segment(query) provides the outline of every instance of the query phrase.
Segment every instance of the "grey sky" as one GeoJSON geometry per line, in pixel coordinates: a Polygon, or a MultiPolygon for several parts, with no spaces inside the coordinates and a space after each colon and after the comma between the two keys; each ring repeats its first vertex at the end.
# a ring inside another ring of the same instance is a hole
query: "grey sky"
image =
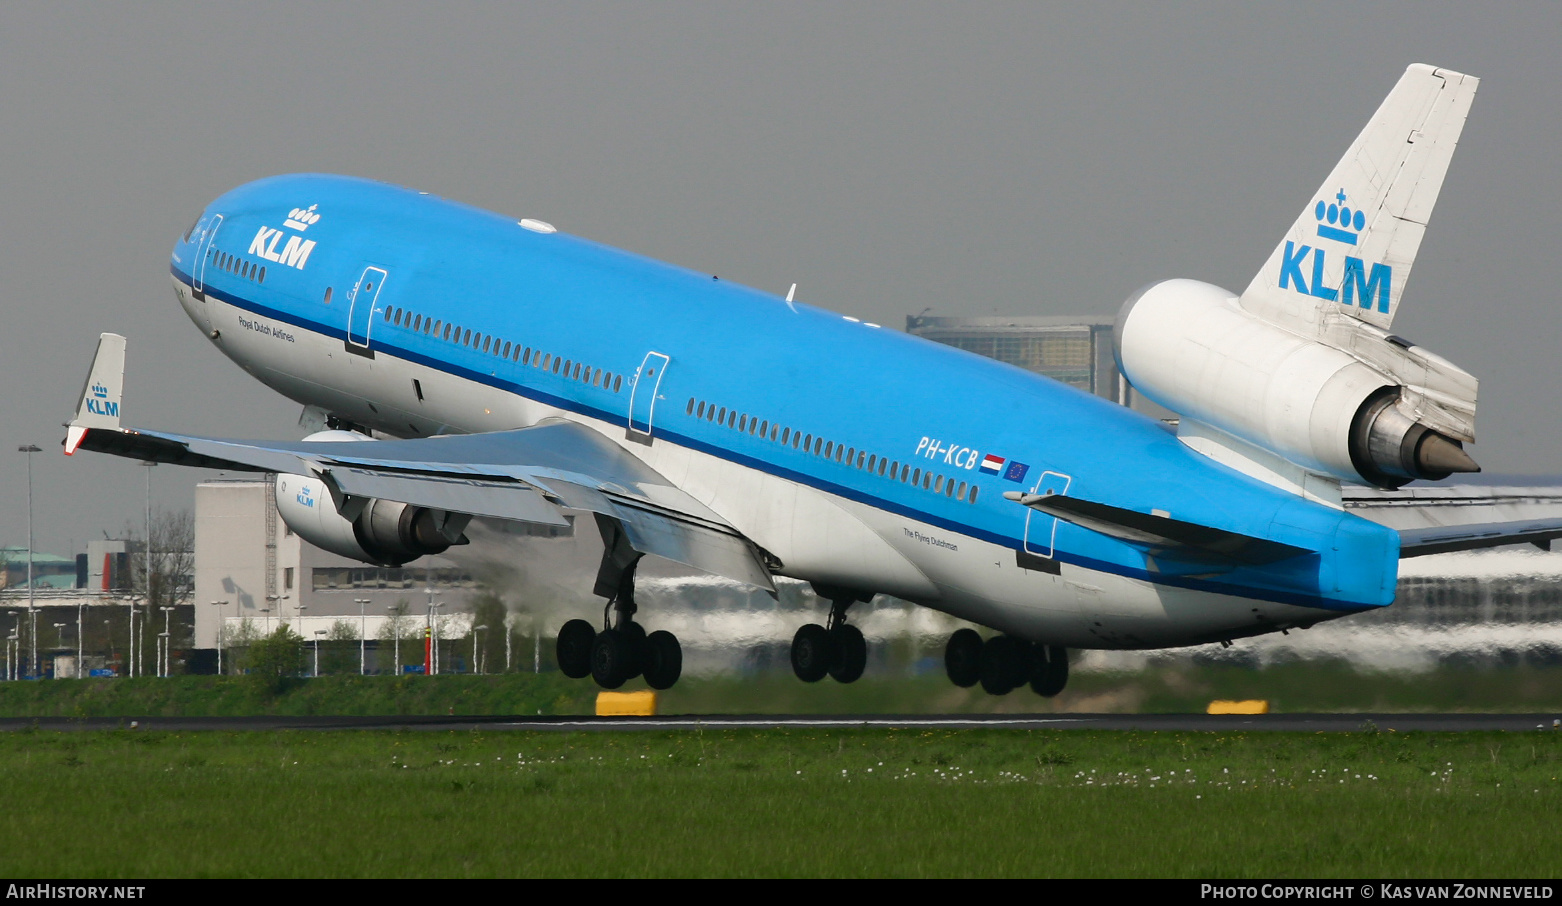
{"type": "MultiPolygon", "coordinates": [[[[938,314],[1110,313],[1141,283],[1181,275],[1241,290],[1407,64],[1428,61],[1484,79],[1395,327],[1482,379],[1476,458],[1495,472],[1562,472],[1553,284],[1562,202],[1558,165],[1562,11],[1554,4],[1218,5],[805,3],[767,4],[343,5],[0,5],[0,200],[0,270],[6,281],[0,349],[2,543],[25,541],[25,462],[16,445],[33,442],[38,549],[61,552],[140,517],[144,474],[133,462],[83,454],[66,461],[57,446],[99,331],[128,335],[127,422],[226,436],[294,437],[297,408],[249,378],[210,347],[175,305],[166,271],[172,241],[212,197],[239,183],[284,171],[339,171],[410,185],[781,293],[795,280],[803,300],[892,325],[929,306],[938,314]]],[[[156,505],[188,507],[196,472],[158,467],[156,505]]]]}

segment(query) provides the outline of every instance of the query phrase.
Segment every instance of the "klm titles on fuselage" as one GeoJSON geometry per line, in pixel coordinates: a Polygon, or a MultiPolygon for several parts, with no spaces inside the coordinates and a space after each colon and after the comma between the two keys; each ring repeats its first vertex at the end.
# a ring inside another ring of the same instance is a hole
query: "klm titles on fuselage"
{"type": "MultiPolygon", "coordinates": [[[[316,244],[315,240],[306,240],[300,235],[284,234],[283,230],[262,225],[249,245],[248,253],[276,263],[302,270],[316,244]],[[287,235],[287,241],[281,249],[276,248],[284,235],[287,235]]],[[[306,208],[296,208],[290,211],[284,221],[284,226],[301,234],[320,219],[320,215],[316,210],[316,204],[306,208]]]]}
{"type": "MultiPolygon", "coordinates": [[[[1342,284],[1337,288],[1325,286],[1326,249],[1286,240],[1278,283],[1281,289],[1290,288],[1301,294],[1385,313],[1390,311],[1391,265],[1373,262],[1369,268],[1362,258],[1346,255],[1342,284]],[[1310,253],[1312,260],[1309,275],[1303,265],[1310,253]]],[[[1360,209],[1352,210],[1346,203],[1349,197],[1341,190],[1333,202],[1317,201],[1314,214],[1318,221],[1317,234],[1320,238],[1353,246],[1357,244],[1362,230],[1366,224],[1366,214],[1360,209]]]]}

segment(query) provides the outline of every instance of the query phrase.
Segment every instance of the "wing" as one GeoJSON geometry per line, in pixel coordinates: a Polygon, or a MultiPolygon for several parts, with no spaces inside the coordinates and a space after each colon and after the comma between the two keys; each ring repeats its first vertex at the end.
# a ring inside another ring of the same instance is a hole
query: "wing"
{"type": "Polygon", "coordinates": [[[1036,510],[1135,546],[1152,554],[1231,565],[1263,565],[1311,553],[1308,549],[1155,514],[1147,514],[1062,494],[1027,494],[1007,491],[1004,497],[1036,510]]]}
{"type": "Polygon", "coordinates": [[[1551,540],[1562,537],[1562,516],[1538,519],[1504,522],[1471,524],[1400,530],[1401,542],[1401,558],[1407,558],[1442,553],[1527,543],[1549,550],[1551,540]]]}
{"type": "Polygon", "coordinates": [[[118,415],[123,370],[124,338],[105,333],[64,444],[67,456],[80,449],[147,461],[226,470],[293,474],[316,477],[326,485],[339,512],[352,509],[355,501],[380,498],[452,512],[532,523],[564,524],[559,508],[586,510],[619,520],[629,544],[641,553],[652,554],[773,592],[774,587],[764,553],[724,519],[597,431],[560,418],[517,430],[403,440],[259,443],[123,428],[118,415]]]}

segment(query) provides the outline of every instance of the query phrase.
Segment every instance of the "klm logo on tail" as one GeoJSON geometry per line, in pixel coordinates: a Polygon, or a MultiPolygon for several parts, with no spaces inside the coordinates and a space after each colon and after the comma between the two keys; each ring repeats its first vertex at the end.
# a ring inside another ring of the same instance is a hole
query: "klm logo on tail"
{"type": "Polygon", "coordinates": [[[117,418],[119,414],[119,403],[108,399],[108,388],[100,383],[94,382],[90,387],[90,391],[85,401],[86,410],[93,414],[117,418]]]}
{"type": "MultiPolygon", "coordinates": [[[[1325,285],[1326,250],[1287,240],[1281,262],[1279,287],[1317,298],[1385,313],[1390,311],[1391,266],[1373,262],[1369,267],[1360,257],[1344,255],[1345,267],[1341,287],[1332,288],[1325,285]],[[1303,265],[1311,254],[1310,284],[1303,265]]],[[[1332,203],[1321,199],[1316,203],[1317,234],[1320,238],[1355,246],[1366,223],[1366,215],[1362,210],[1349,208],[1347,195],[1341,189],[1332,203]]]]}

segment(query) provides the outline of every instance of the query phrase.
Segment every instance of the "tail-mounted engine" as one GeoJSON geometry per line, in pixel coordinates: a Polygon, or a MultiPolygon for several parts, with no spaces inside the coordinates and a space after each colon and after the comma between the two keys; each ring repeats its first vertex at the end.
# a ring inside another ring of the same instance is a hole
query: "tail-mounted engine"
{"type": "MultiPolygon", "coordinates": [[[[346,498],[341,509],[324,482],[314,477],[279,473],[276,478],[276,502],[279,515],[296,534],[317,547],[355,560],[385,566],[399,566],[426,555],[442,553],[453,545],[466,543],[463,532],[471,517],[388,500],[367,498],[346,498]]],[[[325,431],[304,438],[311,441],[363,441],[373,439],[355,432],[325,431]]]]}
{"type": "Polygon", "coordinates": [[[1119,368],[1138,391],[1189,420],[1211,426],[1310,470],[1383,487],[1397,487],[1415,479],[1442,479],[1453,473],[1480,471],[1461,444],[1472,439],[1476,380],[1442,358],[1358,320],[1346,319],[1319,327],[1322,341],[1297,335],[1242,308],[1233,293],[1192,280],[1173,280],[1148,286],[1127,301],[1117,319],[1114,337],[1119,368]]]}

